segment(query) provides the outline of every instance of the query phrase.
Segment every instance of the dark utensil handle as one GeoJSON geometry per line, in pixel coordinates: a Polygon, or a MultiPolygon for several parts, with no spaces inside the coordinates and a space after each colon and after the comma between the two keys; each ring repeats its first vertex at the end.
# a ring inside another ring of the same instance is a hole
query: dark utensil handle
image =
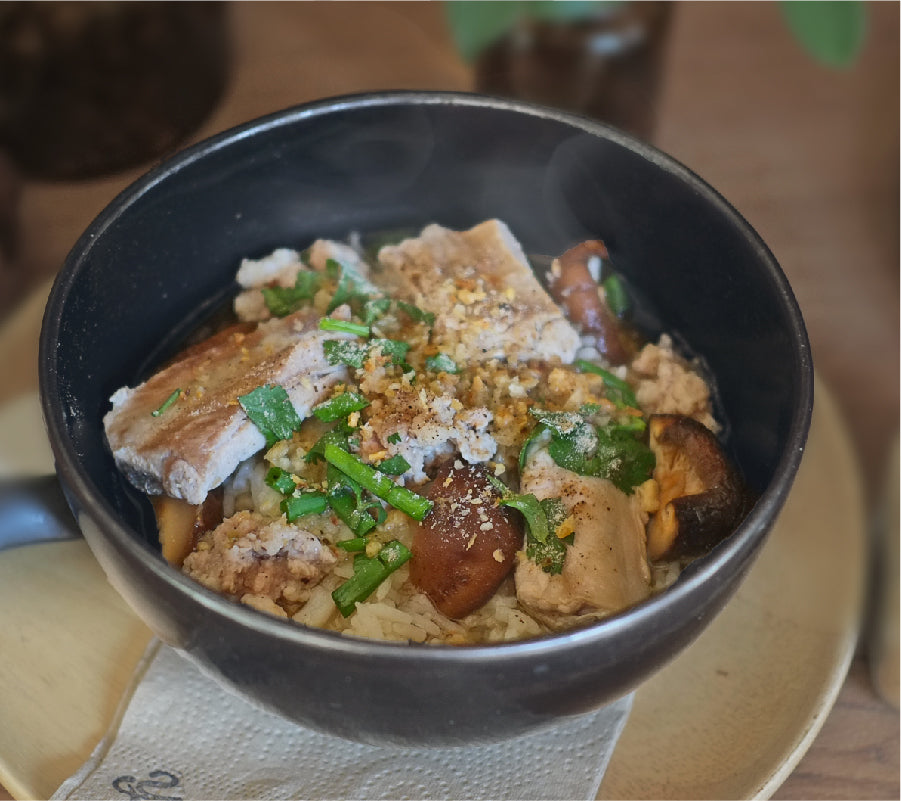
{"type": "Polygon", "coordinates": [[[0,480],[0,550],[27,544],[50,541],[78,538],[80,534],[56,475],[43,476],[0,480]]]}

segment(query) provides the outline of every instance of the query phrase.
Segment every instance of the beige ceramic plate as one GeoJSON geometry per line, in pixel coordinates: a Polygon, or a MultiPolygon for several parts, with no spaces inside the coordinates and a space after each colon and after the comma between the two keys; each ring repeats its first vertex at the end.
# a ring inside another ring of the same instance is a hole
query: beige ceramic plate
{"type": "MultiPolygon", "coordinates": [[[[769,796],[792,770],[820,728],[840,688],[854,650],[861,604],[865,542],[859,481],[846,435],[829,394],[818,384],[817,405],[808,448],[794,490],[764,550],[735,598],[704,634],[684,654],[637,691],[631,716],[600,789],[600,798],[745,798],[769,796]]],[[[88,756],[107,727],[150,634],[112,590],[84,542],[71,541],[0,552],[0,762],[0,781],[15,798],[47,798],[88,756]]],[[[35,395],[29,395],[0,409],[0,476],[26,458],[23,450],[44,439],[35,395]]],[[[28,453],[28,462],[49,458],[42,444],[38,455],[28,453]]]]}

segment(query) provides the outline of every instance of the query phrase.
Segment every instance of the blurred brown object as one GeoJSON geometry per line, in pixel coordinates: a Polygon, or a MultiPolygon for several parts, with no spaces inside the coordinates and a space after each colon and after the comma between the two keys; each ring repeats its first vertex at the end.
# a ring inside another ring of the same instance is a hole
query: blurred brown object
{"type": "Polygon", "coordinates": [[[592,17],[565,22],[521,19],[511,31],[481,54],[475,65],[475,87],[477,91],[539,103],[587,115],[647,140],[652,139],[672,6],[670,2],[638,2],[611,3],[592,17]]]}
{"type": "Polygon", "coordinates": [[[19,248],[19,206],[21,194],[21,183],[18,172],[7,154],[0,149],[0,317],[17,300],[21,293],[17,291],[21,283],[16,274],[16,260],[19,248]]]}
{"type": "Polygon", "coordinates": [[[15,257],[18,247],[18,209],[21,193],[21,183],[18,172],[7,154],[0,150],[0,263],[15,257]]]}
{"type": "Polygon", "coordinates": [[[84,178],[115,172],[165,154],[199,126],[218,102],[227,80],[227,4],[216,2],[50,2],[0,2],[0,142],[27,176],[54,179],[84,178]]]}
{"type": "Polygon", "coordinates": [[[901,621],[899,614],[899,566],[901,542],[901,518],[899,514],[899,488],[901,484],[901,447],[897,431],[892,438],[883,490],[883,496],[878,503],[873,523],[874,573],[869,624],[866,631],[872,681],[876,690],[885,702],[897,710],[901,704],[901,646],[899,640],[901,621]]]}

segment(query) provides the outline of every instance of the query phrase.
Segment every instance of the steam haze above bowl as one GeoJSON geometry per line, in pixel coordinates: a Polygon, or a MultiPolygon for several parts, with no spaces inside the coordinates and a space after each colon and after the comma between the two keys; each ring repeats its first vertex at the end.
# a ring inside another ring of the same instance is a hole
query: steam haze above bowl
{"type": "Polygon", "coordinates": [[[231,686],[303,725],[357,740],[420,745],[489,741],[552,725],[562,717],[587,712],[635,688],[694,639],[730,597],[756,555],[791,486],[804,446],[812,405],[812,366],[803,322],[785,277],[764,243],[728,203],[693,173],[665,155],[602,124],[540,107],[466,94],[398,92],[336,98],[301,106],[252,122],[194,146],[154,169],[112,201],[74,246],[50,296],[41,337],[40,372],[43,409],[58,471],[86,538],[111,582],[154,631],[231,686]],[[230,602],[187,579],[161,559],[151,507],[120,475],[104,442],[102,417],[116,388],[138,381],[234,290],[233,275],[242,257],[259,257],[280,246],[303,248],[314,238],[436,223],[460,229],[494,216],[507,222],[528,253],[556,254],[587,238],[604,238],[616,266],[649,302],[667,327],[705,358],[717,381],[721,405],[731,425],[728,447],[759,500],[735,534],[685,572],[677,584],[656,598],[588,628],[527,641],[489,646],[421,646],[360,640],[290,624],[230,602]]]}

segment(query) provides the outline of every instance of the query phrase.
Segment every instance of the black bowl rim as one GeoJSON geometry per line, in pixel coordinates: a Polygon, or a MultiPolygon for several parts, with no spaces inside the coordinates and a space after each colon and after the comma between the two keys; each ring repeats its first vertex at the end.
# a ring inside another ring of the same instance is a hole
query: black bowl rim
{"type": "Polygon", "coordinates": [[[39,349],[39,377],[42,408],[60,479],[107,538],[164,583],[214,614],[287,643],[372,659],[403,660],[415,652],[416,658],[458,664],[539,657],[544,654],[611,640],[635,627],[642,629],[710,580],[728,563],[741,572],[749,565],[789,493],[804,451],[813,408],[813,367],[809,341],[801,313],[786,276],[766,244],[748,222],[717,190],[672,156],[609,125],[578,115],[526,102],[465,92],[397,90],[342,95],[296,105],[240,124],[190,146],[158,164],[125,188],[102,210],[73,246],[52,288],[44,314],[39,349]],[[770,482],[737,530],[711,553],[691,566],[672,587],[640,604],[584,628],[511,642],[465,645],[422,645],[351,637],[334,632],[292,624],[228,600],[203,587],[168,565],[123,523],[79,466],[77,455],[63,423],[54,356],[63,308],[80,267],[96,241],[127,207],[158,184],[204,156],[255,134],[310,118],[339,111],[397,105],[482,107],[557,121],[625,147],[688,184],[727,217],[731,217],[757,251],[791,321],[797,357],[798,401],[791,420],[785,449],[770,482]]]}

